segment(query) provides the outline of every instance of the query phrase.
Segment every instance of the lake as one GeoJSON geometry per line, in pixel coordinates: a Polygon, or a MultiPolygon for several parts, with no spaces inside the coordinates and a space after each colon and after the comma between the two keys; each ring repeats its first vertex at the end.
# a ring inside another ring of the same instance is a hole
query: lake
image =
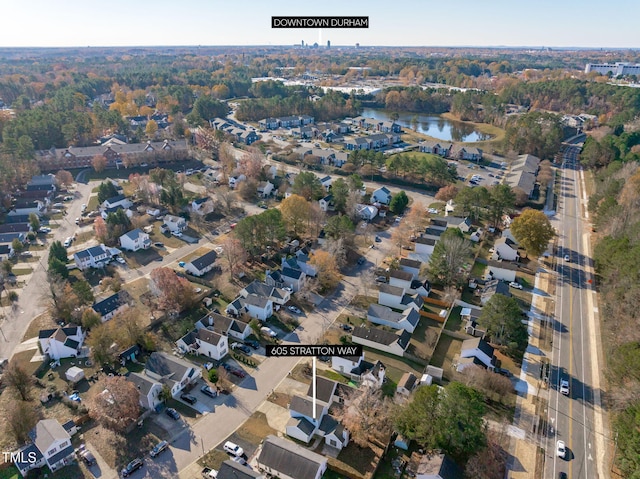
{"type": "MultiPolygon", "coordinates": [[[[413,130],[415,121],[416,131],[423,134],[446,141],[465,142],[474,142],[488,140],[492,138],[489,134],[483,133],[475,129],[472,125],[462,122],[452,121],[437,115],[430,115],[414,113],[399,113],[398,123],[404,128],[413,130]]],[[[390,120],[390,117],[393,112],[388,110],[364,108],[360,116],[367,118],[373,118],[379,120],[390,120]]]]}

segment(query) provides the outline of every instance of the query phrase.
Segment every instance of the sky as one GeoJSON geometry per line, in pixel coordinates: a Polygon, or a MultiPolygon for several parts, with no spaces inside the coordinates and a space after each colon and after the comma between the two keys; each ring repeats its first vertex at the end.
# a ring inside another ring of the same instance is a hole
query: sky
{"type": "Polygon", "coordinates": [[[331,45],[440,46],[495,46],[640,48],[640,0],[616,0],[609,2],[590,0],[385,0],[110,0],[106,2],[91,0],[0,0],[0,47],[41,46],[102,46],[285,45],[331,41],[331,45]],[[369,16],[369,29],[271,29],[271,16],[369,16]]]}

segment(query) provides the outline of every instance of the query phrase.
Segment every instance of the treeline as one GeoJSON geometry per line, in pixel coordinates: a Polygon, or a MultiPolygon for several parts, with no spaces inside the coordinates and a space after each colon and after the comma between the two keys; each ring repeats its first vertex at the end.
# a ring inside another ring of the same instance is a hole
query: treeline
{"type": "Polygon", "coordinates": [[[563,138],[563,131],[559,115],[548,113],[535,111],[511,117],[507,122],[505,129],[504,150],[508,152],[511,151],[521,154],[525,153],[534,155],[542,159],[550,159],[559,151],[563,138]]]}
{"type": "Polygon", "coordinates": [[[623,127],[620,125],[614,129],[612,134],[607,135],[599,141],[590,136],[586,140],[580,155],[580,160],[583,165],[591,168],[608,166],[611,162],[619,160],[626,162],[631,162],[640,161],[640,132],[625,132],[623,127]]]}
{"type": "Polygon", "coordinates": [[[638,426],[640,415],[640,312],[637,307],[640,293],[640,166],[638,162],[614,161],[595,173],[596,191],[590,198],[589,209],[594,218],[599,237],[593,252],[601,300],[601,331],[607,360],[606,375],[609,381],[608,396],[608,406],[612,413],[612,436],[617,438],[616,464],[626,478],[636,477],[640,470],[640,430],[638,426]]]}
{"type": "Polygon", "coordinates": [[[452,101],[452,97],[447,90],[439,89],[425,89],[418,87],[394,87],[385,89],[376,94],[374,103],[370,106],[383,107],[391,110],[438,114],[446,112],[450,110],[452,101]]]}

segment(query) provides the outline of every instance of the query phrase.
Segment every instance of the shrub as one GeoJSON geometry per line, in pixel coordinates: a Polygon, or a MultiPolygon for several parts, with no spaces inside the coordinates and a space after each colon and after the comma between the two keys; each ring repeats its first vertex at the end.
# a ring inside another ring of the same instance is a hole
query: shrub
{"type": "Polygon", "coordinates": [[[208,373],[209,381],[215,384],[218,382],[218,374],[216,369],[211,369],[208,373]]]}

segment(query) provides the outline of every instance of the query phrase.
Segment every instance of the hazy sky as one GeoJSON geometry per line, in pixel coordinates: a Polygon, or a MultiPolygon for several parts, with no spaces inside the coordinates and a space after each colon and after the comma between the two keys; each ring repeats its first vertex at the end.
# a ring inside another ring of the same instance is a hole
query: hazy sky
{"type": "Polygon", "coordinates": [[[104,2],[93,0],[0,0],[0,46],[110,46],[185,45],[288,45],[304,41],[310,43],[331,41],[333,45],[352,45],[357,42],[364,45],[467,46],[531,46],[640,47],[640,0],[617,0],[610,2],[587,0],[404,0],[397,1],[359,0],[111,0],[104,2]],[[370,29],[325,29],[321,33],[316,29],[271,29],[271,15],[304,15],[323,16],[346,15],[370,16],[370,29]]]}

